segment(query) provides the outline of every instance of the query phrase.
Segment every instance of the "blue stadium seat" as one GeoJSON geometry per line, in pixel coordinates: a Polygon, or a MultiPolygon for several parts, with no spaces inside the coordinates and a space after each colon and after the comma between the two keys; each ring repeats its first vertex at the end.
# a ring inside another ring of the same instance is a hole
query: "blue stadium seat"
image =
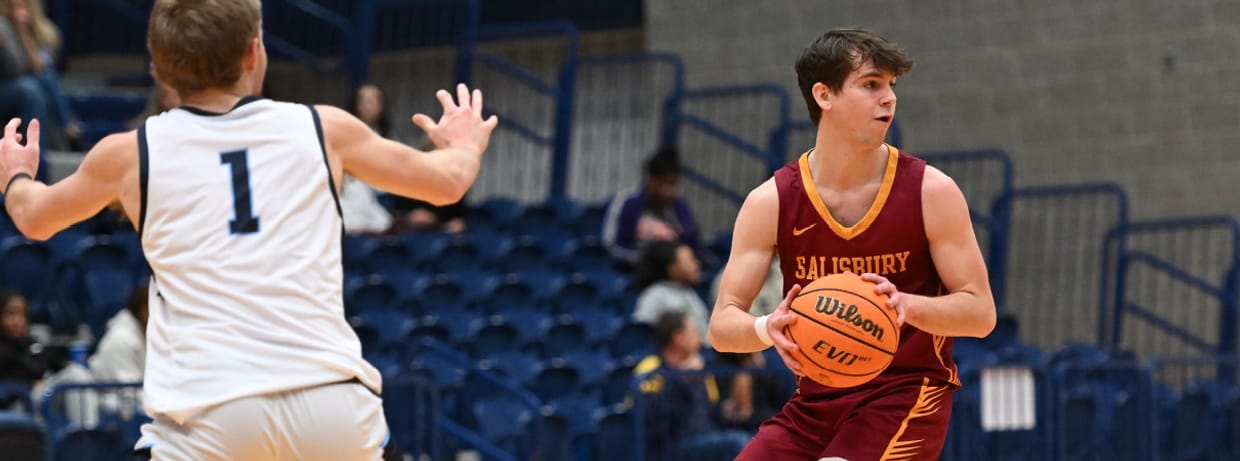
{"type": "Polygon", "coordinates": [[[600,387],[600,396],[603,403],[608,405],[621,403],[631,394],[631,390],[633,383],[633,370],[636,359],[628,359],[630,360],[621,361],[614,363],[600,387]]]}
{"type": "Polygon", "coordinates": [[[57,438],[54,447],[55,461],[106,460],[115,460],[126,459],[132,448],[124,445],[117,432],[100,429],[76,429],[67,432],[57,438]]]}
{"type": "Polygon", "coordinates": [[[0,286],[5,286],[16,290],[25,296],[31,304],[38,304],[42,302],[55,268],[51,250],[44,244],[17,236],[11,237],[0,243],[0,260],[5,261],[0,266],[0,286]]]}
{"type": "Polygon", "coordinates": [[[625,461],[636,459],[642,446],[638,441],[634,419],[632,413],[624,409],[614,409],[601,413],[596,421],[596,433],[595,452],[597,461],[625,461]]]}
{"type": "Polygon", "coordinates": [[[497,249],[492,261],[495,266],[508,271],[518,271],[530,268],[538,268],[548,266],[552,262],[548,251],[541,242],[529,236],[523,236],[515,239],[505,240],[502,247],[497,249]]]}
{"type": "Polygon", "coordinates": [[[370,271],[382,275],[390,280],[409,280],[416,272],[416,265],[415,260],[409,249],[401,240],[393,238],[369,240],[364,251],[365,255],[364,259],[370,271]]]}
{"type": "Polygon", "coordinates": [[[597,238],[588,237],[566,244],[561,250],[560,258],[564,267],[573,272],[586,272],[601,267],[610,267],[614,264],[611,255],[597,238]]]}
{"type": "Polygon", "coordinates": [[[519,334],[516,344],[526,344],[536,340],[541,341],[545,332],[552,326],[552,319],[546,312],[529,308],[508,308],[494,315],[500,316],[502,322],[512,325],[519,334]]]}
{"type": "MultiPolygon", "coordinates": [[[[482,258],[483,254],[474,240],[458,239],[452,239],[446,241],[433,250],[432,265],[437,272],[454,272],[477,271],[485,268],[485,262],[482,258]]],[[[485,242],[487,240],[477,240],[485,242]]]]}
{"type": "Polygon", "coordinates": [[[576,273],[566,278],[564,283],[560,286],[555,298],[559,312],[572,314],[578,312],[596,310],[600,308],[600,290],[594,280],[584,274],[576,273]]]}
{"type": "Polygon", "coordinates": [[[562,396],[558,396],[550,400],[548,404],[551,413],[563,416],[568,423],[567,428],[570,434],[574,435],[593,430],[597,414],[602,404],[596,396],[585,394],[568,394],[562,396]]]}
{"type": "Polygon", "coordinates": [[[604,203],[591,204],[583,206],[579,214],[574,225],[579,235],[597,237],[602,235],[602,228],[608,205],[605,201],[604,203]]]}
{"type": "Polygon", "coordinates": [[[560,355],[567,363],[579,372],[581,387],[592,388],[602,385],[606,379],[613,366],[612,361],[607,351],[586,348],[582,347],[560,355]]]}
{"type": "Polygon", "coordinates": [[[612,356],[617,358],[632,357],[639,358],[654,352],[654,339],[652,327],[648,324],[640,322],[631,322],[624,325],[617,334],[612,344],[612,356]]]}
{"type": "Polygon", "coordinates": [[[473,418],[476,422],[479,435],[493,443],[498,447],[510,453],[520,453],[524,451],[526,426],[530,423],[533,417],[533,412],[525,405],[513,398],[505,396],[494,396],[475,401],[472,406],[473,418]]]}
{"type": "Polygon", "coordinates": [[[473,207],[473,211],[476,217],[485,221],[498,228],[508,228],[519,217],[524,213],[525,206],[519,202],[511,198],[499,197],[485,199],[485,200],[473,207]]]}
{"type": "Polygon", "coordinates": [[[479,329],[473,339],[468,345],[472,356],[476,358],[487,357],[497,352],[504,351],[520,345],[520,333],[515,326],[504,321],[502,316],[494,315],[488,320],[488,324],[479,329]]]}
{"type": "Polygon", "coordinates": [[[542,364],[536,356],[517,350],[508,349],[493,352],[484,359],[489,362],[490,368],[497,371],[519,383],[526,383],[531,382],[542,368],[542,364]]]}
{"type": "Polygon", "coordinates": [[[449,334],[446,342],[453,345],[465,346],[467,342],[472,340],[476,337],[477,333],[484,325],[484,319],[474,312],[457,307],[447,306],[436,306],[429,309],[426,315],[421,318],[419,326],[436,324],[444,326],[449,334]]]}
{"type": "Polygon", "coordinates": [[[575,460],[569,421],[565,416],[557,413],[545,412],[537,417],[540,430],[533,443],[529,459],[542,460],[575,460]]]}
{"type": "Polygon", "coordinates": [[[573,312],[574,319],[585,328],[586,342],[591,345],[606,346],[625,323],[625,319],[609,311],[600,309],[581,309],[573,312]]]}
{"type": "Polygon", "coordinates": [[[543,340],[545,357],[559,357],[583,347],[586,343],[586,335],[585,328],[580,324],[575,322],[571,316],[564,315],[560,317],[545,334],[543,340]]]}
{"type": "Polygon", "coordinates": [[[353,315],[368,311],[376,311],[382,309],[393,308],[397,305],[398,290],[381,275],[375,274],[363,279],[354,281],[346,290],[344,297],[346,311],[353,315]]]}
{"type": "Polygon", "coordinates": [[[580,390],[580,372],[563,359],[556,358],[545,362],[543,367],[535,376],[529,387],[531,391],[543,401],[547,401],[558,396],[573,394],[580,390]]]}

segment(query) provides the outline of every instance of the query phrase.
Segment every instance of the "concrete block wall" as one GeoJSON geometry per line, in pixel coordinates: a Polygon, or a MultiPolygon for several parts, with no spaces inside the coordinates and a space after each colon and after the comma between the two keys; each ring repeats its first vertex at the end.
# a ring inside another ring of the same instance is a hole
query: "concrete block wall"
{"type": "Polygon", "coordinates": [[[1240,215],[1240,195],[1235,184],[1240,176],[1240,37],[1240,2],[1233,0],[1010,0],[646,0],[646,37],[648,50],[675,52],[685,59],[689,87],[767,81],[784,85],[794,98],[794,121],[806,118],[791,66],[808,41],[838,24],[868,27],[900,43],[918,63],[899,83],[897,118],[903,129],[905,149],[919,152],[1000,146],[1014,156],[1017,186],[1100,180],[1119,182],[1129,193],[1134,218],[1169,217],[1208,213],[1240,215]]]}

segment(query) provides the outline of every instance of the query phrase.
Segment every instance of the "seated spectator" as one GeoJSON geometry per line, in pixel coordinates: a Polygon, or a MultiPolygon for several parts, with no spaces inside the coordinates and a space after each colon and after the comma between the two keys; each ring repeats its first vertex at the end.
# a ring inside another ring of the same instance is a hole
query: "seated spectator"
{"type": "Polygon", "coordinates": [[[97,346],[95,353],[89,359],[90,371],[95,381],[106,382],[137,382],[143,380],[145,361],[145,330],[148,317],[148,284],[142,284],[133,291],[127,300],[125,308],[119,312],[108,321],[106,330],[97,346]]]}
{"type": "Polygon", "coordinates": [[[655,323],[654,333],[658,354],[644,359],[633,370],[640,381],[641,403],[646,424],[646,459],[656,461],[690,459],[709,461],[734,459],[751,437],[750,433],[739,430],[721,429],[718,411],[720,391],[714,376],[704,371],[706,364],[700,352],[702,344],[694,322],[683,312],[668,311],[660,315],[655,323]]]}
{"type": "MultiPolygon", "coordinates": [[[[341,191],[339,196],[345,230],[352,234],[378,234],[385,233],[392,227],[392,216],[379,201],[377,192],[368,185],[347,174],[342,177],[341,191]]],[[[355,115],[383,137],[389,137],[390,125],[382,99],[382,92],[373,84],[364,84],[357,89],[350,107],[355,115]]]]}
{"type": "Polygon", "coordinates": [[[703,342],[709,344],[706,335],[710,312],[705,303],[693,287],[701,278],[700,265],[693,251],[688,245],[672,241],[656,241],[646,246],[636,267],[634,278],[635,285],[640,291],[632,316],[634,320],[652,324],[665,312],[679,312],[687,315],[692,319],[703,342]]]}
{"type": "Polygon", "coordinates": [[[11,290],[0,289],[0,352],[0,380],[17,381],[33,387],[49,370],[50,366],[48,358],[44,353],[44,345],[35,341],[28,333],[27,300],[21,295],[11,290]]]}
{"type": "Polygon", "coordinates": [[[681,241],[686,243],[703,257],[707,254],[702,250],[699,229],[686,202],[677,196],[677,191],[681,176],[681,168],[675,148],[665,147],[660,149],[645,162],[645,186],[623,191],[613,198],[605,215],[602,236],[605,245],[614,257],[624,262],[633,263],[639,258],[641,249],[646,243],[654,241],[681,241]]]}
{"type": "Polygon", "coordinates": [[[56,71],[55,57],[61,45],[60,32],[54,23],[45,15],[42,0],[8,0],[6,14],[20,38],[28,60],[31,73],[38,81],[47,100],[49,118],[40,120],[43,125],[40,132],[55,138],[55,146],[62,149],[81,150],[84,146],[80,146],[81,124],[61,88],[59,76],[56,71]]]}
{"type": "MultiPolygon", "coordinates": [[[[31,60],[18,29],[10,19],[8,4],[4,4],[0,16],[0,115],[7,117],[20,117],[23,125],[18,129],[18,133],[25,133],[26,127],[32,119],[47,121],[50,113],[49,100],[41,83],[33,74],[31,67],[31,60]]],[[[47,126],[41,129],[40,144],[41,164],[46,164],[47,141],[53,137],[47,126]]],[[[47,180],[47,168],[40,168],[38,172],[39,180],[47,180]]]]}

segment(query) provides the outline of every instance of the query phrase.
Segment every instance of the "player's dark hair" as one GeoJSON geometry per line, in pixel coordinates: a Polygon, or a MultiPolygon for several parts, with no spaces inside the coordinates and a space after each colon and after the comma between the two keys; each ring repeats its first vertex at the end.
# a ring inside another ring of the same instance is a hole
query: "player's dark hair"
{"type": "Polygon", "coordinates": [[[811,121],[817,125],[821,117],[821,110],[814,98],[812,91],[814,84],[820,82],[826,85],[833,94],[841,91],[845,80],[850,73],[868,62],[881,71],[889,72],[896,76],[906,74],[915,63],[903,50],[883,37],[867,30],[855,27],[834,28],[814,40],[805,48],[795,64],[795,68],[799,87],[808,109],[811,121]]]}

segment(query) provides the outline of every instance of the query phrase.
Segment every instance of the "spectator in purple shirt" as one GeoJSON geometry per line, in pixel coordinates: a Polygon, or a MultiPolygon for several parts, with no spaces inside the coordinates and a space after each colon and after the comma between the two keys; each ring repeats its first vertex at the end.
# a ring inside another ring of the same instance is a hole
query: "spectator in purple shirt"
{"type": "Polygon", "coordinates": [[[605,217],[602,239],[614,258],[630,263],[636,262],[643,244],[653,241],[681,241],[700,253],[702,248],[699,228],[686,202],[678,196],[678,187],[683,173],[675,147],[662,147],[645,162],[645,186],[622,191],[610,203],[605,217]]]}

